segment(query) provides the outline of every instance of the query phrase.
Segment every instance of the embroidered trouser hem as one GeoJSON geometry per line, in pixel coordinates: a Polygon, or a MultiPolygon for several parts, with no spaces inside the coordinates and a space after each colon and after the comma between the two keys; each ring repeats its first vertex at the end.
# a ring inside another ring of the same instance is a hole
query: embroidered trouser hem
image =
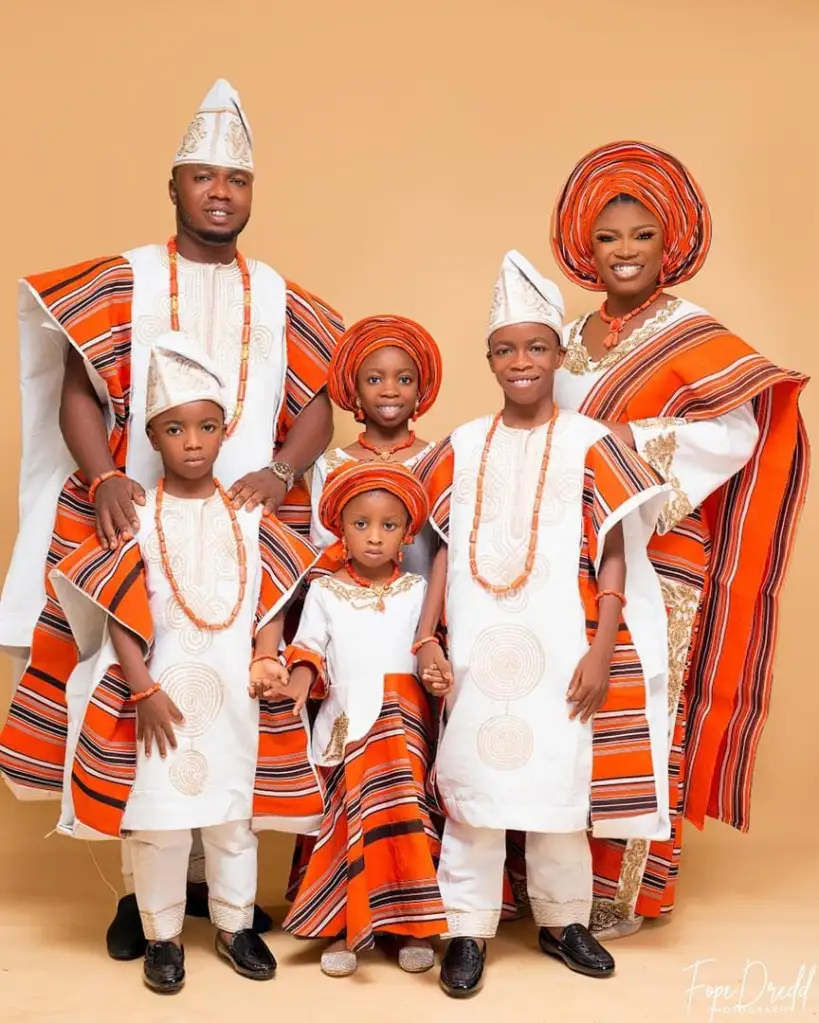
{"type": "MultiPolygon", "coordinates": [[[[134,831],[127,840],[133,871],[134,889],[146,938],[151,941],[171,940],[181,933],[184,919],[192,834],[190,830],[172,831],[134,831]]],[[[228,933],[251,927],[257,882],[257,840],[248,821],[237,821],[202,829],[206,881],[209,887],[211,919],[216,927],[228,933]]]]}
{"type": "MultiPolygon", "coordinates": [[[[506,854],[506,833],[502,830],[476,828],[447,818],[444,831],[438,877],[439,885],[447,916],[447,937],[466,936],[489,939],[495,935],[501,914],[504,866],[506,854]]],[[[527,833],[526,847],[527,887],[534,918],[538,926],[564,927],[575,922],[588,926],[591,909],[593,885],[591,854],[586,832],[561,833],[527,833]]]]}

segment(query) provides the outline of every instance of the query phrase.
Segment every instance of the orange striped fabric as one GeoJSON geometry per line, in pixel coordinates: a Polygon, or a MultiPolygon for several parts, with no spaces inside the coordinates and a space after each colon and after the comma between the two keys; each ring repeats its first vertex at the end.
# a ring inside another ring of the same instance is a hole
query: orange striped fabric
{"type": "Polygon", "coordinates": [[[302,938],[346,938],[348,948],[357,952],[372,947],[378,933],[427,938],[446,931],[445,915],[436,878],[440,841],[431,819],[426,789],[426,774],[431,752],[433,722],[426,696],[413,675],[386,675],[383,708],[374,726],[363,740],[347,747],[344,762],[333,769],[321,769],[326,787],[326,809],[316,842],[306,844],[310,857],[284,928],[302,938]]]}
{"type": "MultiPolygon", "coordinates": [[[[75,347],[103,378],[115,414],[109,437],[109,447],[116,466],[123,470],[126,466],[130,409],[131,306],[134,284],[131,266],[122,255],[89,261],[27,279],[75,347]]],[[[34,631],[29,664],[16,692],[0,739],[0,770],[17,784],[56,794],[61,791],[67,723],[64,686],[77,662],[76,646],[58,602],[50,596],[34,631]]],[[[338,316],[328,305],[292,283],[287,283],[286,342],[288,364],[285,399],[271,446],[279,447],[298,414],[325,384],[332,350],[344,328],[338,316]]],[[[88,499],[88,483],[78,471],[67,479],[60,496],[46,566],[42,566],[46,574],[94,533],[94,510],[88,499]]],[[[310,532],[310,497],[304,481],[297,481],[280,510],[279,518],[306,537],[310,532]]]]}
{"type": "MultiPolygon", "coordinates": [[[[656,811],[657,801],[646,707],[645,681],[640,660],[625,622],[621,618],[612,665],[610,690],[605,703],[593,720],[592,788],[590,795],[590,818],[592,822],[638,816],[656,811]]],[[[585,609],[587,634],[593,639],[598,623],[594,565],[598,550],[598,538],[605,520],[630,499],[661,482],[652,470],[613,436],[607,435],[590,447],[586,456],[582,507],[583,523],[578,582],[585,609]]],[[[445,538],[449,536],[449,509],[455,469],[455,456],[450,440],[446,439],[415,468],[427,488],[435,524],[445,538]]]]}
{"type": "Polygon", "coordinates": [[[703,509],[666,536],[653,538],[649,553],[659,573],[673,576],[690,557],[698,574],[708,567],[699,634],[693,649],[686,690],[690,702],[687,735],[688,779],[685,815],[701,828],[707,814],[747,831],[750,808],[750,788],[757,746],[767,714],[776,631],[777,603],[808,481],[809,447],[797,400],[808,379],[800,374],[778,368],[704,313],[670,326],[627,355],[595,385],[580,411],[592,417],[623,422],[659,417],[678,417],[693,421],[713,418],[752,401],[761,436],[748,466],[706,501],[703,509]],[[704,545],[710,542],[710,564],[704,545]]]}
{"type": "MultiPolygon", "coordinates": [[[[626,624],[621,616],[611,667],[609,691],[605,703],[593,719],[593,748],[590,817],[592,822],[651,813],[657,810],[657,796],[646,708],[646,686],[640,659],[626,624]]],[[[657,486],[661,482],[655,473],[613,436],[605,436],[588,450],[586,460],[583,500],[584,527],[580,561],[580,589],[585,608],[587,635],[591,644],[598,627],[597,587],[594,565],[598,557],[600,532],[607,519],[635,495],[657,486]]]]}
{"type": "Polygon", "coordinates": [[[440,352],[434,338],[419,324],[405,317],[386,315],[368,317],[359,321],[348,329],[336,347],[330,367],[328,384],[330,396],[335,404],[346,411],[356,412],[358,374],[362,364],[372,353],[386,347],[396,347],[406,352],[416,365],[419,375],[419,384],[417,416],[422,416],[433,406],[441,386],[442,368],[440,352]]]}
{"type": "MultiPolygon", "coordinates": [[[[761,435],[755,453],[746,467],[668,535],[653,537],[648,553],[660,578],[704,589],[673,729],[669,766],[669,795],[673,826],[670,841],[650,843],[634,912],[647,918],[673,911],[685,818],[701,828],[709,815],[745,832],[749,828],[751,787],[757,749],[768,713],[778,617],[778,600],[806,491],[811,451],[797,402],[808,378],[776,367],[705,314],[668,327],[628,355],[597,383],[580,410],[589,415],[624,422],[658,417],[713,418],[751,401],[761,435]]],[[[621,885],[632,869],[624,842],[592,840],[596,900],[620,914],[621,885]]],[[[511,842],[509,864],[514,883],[525,871],[520,838],[511,842]]]]}
{"type": "MultiPolygon", "coordinates": [[[[136,771],[135,710],[129,699],[130,691],[118,664],[111,665],[97,685],[87,705],[70,771],[76,821],[102,834],[117,838],[136,771]]],[[[308,759],[306,730],[292,714],[293,701],[272,704],[262,702],[260,736],[254,797],[254,816],[308,817],[321,815],[324,802],[308,759]]],[[[154,639],[144,567],[138,544],[133,540],[116,553],[102,548],[94,535],[60,563],[57,572],[142,639],[149,649],[154,639]]],[[[312,547],[268,515],[259,529],[263,568],[257,620],[283,600],[316,555],[312,547]]]]}
{"type": "Polygon", "coordinates": [[[593,257],[592,234],[594,224],[606,205],[620,194],[628,195],[640,202],[657,217],[663,228],[665,256],[664,283],[670,288],[694,277],[705,261],[711,244],[712,224],[709,209],[700,188],[682,163],[665,151],[641,142],[617,142],[598,148],[581,160],[572,172],[558,198],[552,218],[552,248],[559,266],[569,279],[589,290],[605,290],[599,280],[593,257]]]}

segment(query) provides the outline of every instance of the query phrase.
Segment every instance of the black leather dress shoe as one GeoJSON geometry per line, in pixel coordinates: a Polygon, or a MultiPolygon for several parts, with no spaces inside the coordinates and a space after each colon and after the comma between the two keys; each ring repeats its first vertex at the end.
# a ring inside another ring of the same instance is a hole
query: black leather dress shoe
{"type": "Polygon", "coordinates": [[[476,994],[482,986],[486,959],[486,943],[482,948],[475,939],[458,937],[451,940],[442,961],[440,975],[440,984],[448,995],[455,998],[464,998],[476,994]]]}
{"type": "Polygon", "coordinates": [[[206,884],[202,883],[189,883],[187,887],[185,915],[194,918],[209,919],[208,889],[206,884]]]}
{"type": "Polygon", "coordinates": [[[275,976],[277,965],[276,960],[265,943],[257,933],[250,929],[243,929],[234,934],[232,942],[228,945],[218,932],[216,939],[216,950],[219,955],[229,961],[238,974],[255,980],[270,980],[275,976]]]}
{"type": "Polygon", "coordinates": [[[562,959],[567,966],[574,971],[588,976],[599,977],[611,976],[615,969],[615,961],[609,952],[596,940],[585,926],[573,923],[565,928],[560,939],[554,938],[546,928],[540,928],[539,937],[540,948],[545,954],[562,959]]]}
{"type": "Polygon", "coordinates": [[[106,940],[108,954],[113,959],[121,961],[132,961],[142,958],[146,951],[146,941],[135,895],[129,894],[120,899],[115,916],[107,931],[106,940]]]}
{"type": "Polygon", "coordinates": [[[273,929],[273,920],[261,906],[255,905],[252,925],[251,929],[257,934],[262,934],[267,933],[273,929]]]}
{"type": "MultiPolygon", "coordinates": [[[[186,915],[191,917],[209,919],[208,890],[206,884],[188,884],[186,904],[186,915]]],[[[250,928],[258,934],[263,934],[272,930],[273,926],[272,918],[257,904],[254,908],[253,922],[250,928]]]]}
{"type": "Polygon", "coordinates": [[[184,958],[184,949],[170,941],[149,942],[145,953],[144,968],[144,979],[147,986],[158,993],[169,994],[179,991],[184,984],[185,979],[184,958]]]}

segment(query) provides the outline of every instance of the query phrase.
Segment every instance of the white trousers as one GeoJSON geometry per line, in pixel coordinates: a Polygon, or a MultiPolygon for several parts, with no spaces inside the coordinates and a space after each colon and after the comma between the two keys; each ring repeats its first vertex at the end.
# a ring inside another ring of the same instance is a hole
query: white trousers
{"type": "MultiPolygon", "coordinates": [[[[193,838],[192,830],[172,831],[133,831],[123,844],[128,846],[133,869],[134,890],[146,938],[151,941],[171,940],[181,934],[185,913],[188,868],[193,838]]],[[[210,916],[215,927],[230,933],[250,927],[252,923],[257,883],[257,837],[251,829],[249,820],[231,822],[201,829],[206,880],[208,884],[210,916]]]]}
{"type": "MultiPolygon", "coordinates": [[[[187,876],[188,883],[202,883],[206,881],[205,864],[205,856],[201,833],[201,829],[194,829],[192,833],[193,838],[189,861],[187,876]]],[[[134,894],[133,866],[130,847],[127,840],[122,840],[121,845],[121,860],[124,889],[126,894],[134,894]]]]}
{"type": "MultiPolygon", "coordinates": [[[[506,831],[485,829],[446,819],[438,873],[439,886],[447,917],[448,937],[490,938],[495,935],[501,916],[506,845],[506,831]]],[[[586,831],[568,833],[528,833],[526,837],[527,889],[534,919],[538,926],[564,927],[574,923],[589,925],[593,890],[592,858],[586,831]]]]}

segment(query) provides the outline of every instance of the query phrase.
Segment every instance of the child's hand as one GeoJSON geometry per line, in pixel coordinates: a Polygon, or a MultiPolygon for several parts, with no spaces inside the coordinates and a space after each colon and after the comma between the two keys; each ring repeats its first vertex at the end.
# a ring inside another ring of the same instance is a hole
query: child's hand
{"type": "Polygon", "coordinates": [[[593,646],[581,660],[576,668],[567,693],[567,700],[575,705],[570,712],[570,721],[579,716],[584,724],[600,710],[607,698],[610,681],[610,660],[596,652],[593,646]]]}
{"type": "Polygon", "coordinates": [[[299,716],[308,699],[316,676],[313,668],[304,664],[299,664],[294,667],[291,675],[290,682],[286,695],[294,701],[293,716],[299,716]]]}
{"type": "Polygon", "coordinates": [[[144,743],[145,755],[149,758],[154,741],[163,760],[167,756],[168,746],[176,750],[177,746],[173,723],[183,723],[184,717],[164,691],[160,690],[137,703],[137,741],[144,743]]]}
{"type": "Polygon", "coordinates": [[[428,642],[418,651],[417,660],[418,670],[422,684],[431,694],[440,697],[444,696],[452,689],[453,677],[451,666],[438,643],[428,642]]]}
{"type": "Polygon", "coordinates": [[[274,701],[288,696],[289,674],[287,668],[274,656],[259,659],[253,662],[250,667],[250,678],[249,695],[253,698],[262,698],[274,701]]]}

